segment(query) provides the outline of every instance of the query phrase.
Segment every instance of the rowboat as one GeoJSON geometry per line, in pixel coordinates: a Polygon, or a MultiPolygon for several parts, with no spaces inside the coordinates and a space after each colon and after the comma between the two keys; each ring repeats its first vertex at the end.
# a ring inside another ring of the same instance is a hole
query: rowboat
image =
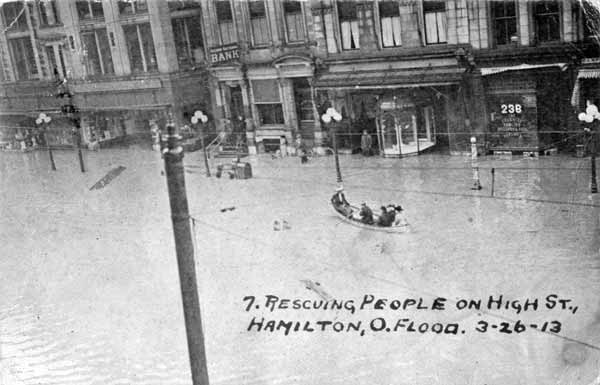
{"type": "Polygon", "coordinates": [[[338,211],[332,203],[332,206],[337,216],[345,222],[357,227],[370,230],[388,233],[406,233],[410,231],[410,228],[408,224],[404,224],[399,226],[395,226],[389,227],[379,226],[375,224],[373,225],[366,224],[357,219],[347,217],[338,211]]]}

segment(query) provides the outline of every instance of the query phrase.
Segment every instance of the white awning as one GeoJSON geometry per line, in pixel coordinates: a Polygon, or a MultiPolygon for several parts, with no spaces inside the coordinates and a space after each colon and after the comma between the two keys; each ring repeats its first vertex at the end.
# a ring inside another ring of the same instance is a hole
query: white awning
{"type": "Polygon", "coordinates": [[[600,78],[600,69],[579,69],[577,78],[580,79],[582,78],[587,79],[596,78],[600,78]]]}
{"type": "Polygon", "coordinates": [[[554,63],[550,64],[539,64],[533,65],[527,64],[523,64],[515,66],[493,67],[481,68],[481,72],[482,76],[487,76],[509,71],[516,71],[534,69],[550,67],[557,67],[564,71],[567,68],[568,64],[564,63],[554,63]]]}
{"type": "Polygon", "coordinates": [[[579,79],[600,79],[600,69],[589,68],[579,69],[578,73],[577,78],[575,82],[573,91],[571,99],[571,105],[575,107],[579,106],[580,100],[580,87],[581,87],[579,79]]]}

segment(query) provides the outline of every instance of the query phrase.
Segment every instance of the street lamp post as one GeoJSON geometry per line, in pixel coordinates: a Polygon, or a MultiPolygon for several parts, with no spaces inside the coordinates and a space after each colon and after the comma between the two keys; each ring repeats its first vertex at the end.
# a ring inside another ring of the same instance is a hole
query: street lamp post
{"type": "Polygon", "coordinates": [[[36,118],[36,123],[39,127],[41,124],[44,137],[44,142],[45,142],[48,149],[49,158],[51,163],[51,167],[53,171],[56,171],[56,168],[51,147],[49,141],[48,142],[47,131],[48,125],[51,121],[51,118],[44,113],[40,113],[37,119],[36,118]]]}
{"type": "Polygon", "coordinates": [[[208,122],[208,118],[203,112],[198,110],[199,111],[195,111],[194,115],[191,119],[191,124],[196,124],[201,123],[201,132],[200,134],[201,144],[203,151],[203,155],[205,163],[206,171],[206,176],[209,177],[211,176],[210,171],[207,152],[204,141],[204,125],[208,122]]]}
{"type": "MultiPolygon", "coordinates": [[[[336,169],[337,177],[337,181],[340,185],[342,183],[342,179],[337,148],[336,130],[334,126],[331,126],[332,140],[336,169]]],[[[342,115],[336,111],[333,107],[327,109],[326,113],[322,115],[321,120],[326,124],[330,124],[332,121],[339,122],[342,120],[342,115]]]]}
{"type": "MultiPolygon", "coordinates": [[[[598,133],[596,127],[592,126],[590,127],[585,127],[584,130],[590,134],[589,144],[588,148],[590,152],[591,164],[591,193],[597,193],[598,191],[596,171],[596,153],[598,149],[598,133]]],[[[591,124],[595,121],[600,120],[600,113],[597,106],[592,103],[588,99],[587,103],[586,112],[581,112],[578,116],[579,120],[586,123],[591,124]]]]}

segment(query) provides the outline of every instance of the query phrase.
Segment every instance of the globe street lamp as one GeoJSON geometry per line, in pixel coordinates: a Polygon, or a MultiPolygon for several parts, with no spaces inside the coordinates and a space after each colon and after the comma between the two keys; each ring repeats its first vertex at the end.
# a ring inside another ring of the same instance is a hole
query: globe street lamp
{"type": "Polygon", "coordinates": [[[203,149],[203,153],[205,164],[207,177],[211,177],[210,172],[208,160],[207,151],[204,142],[204,126],[208,121],[208,117],[201,111],[197,110],[194,114],[191,119],[192,124],[196,125],[200,122],[200,133],[201,145],[203,149]]]}
{"type": "MultiPolygon", "coordinates": [[[[591,128],[585,126],[584,131],[590,133],[589,149],[591,157],[591,193],[598,193],[596,170],[596,153],[598,149],[598,133],[596,128],[592,125],[591,128]]],[[[587,103],[586,112],[582,112],[578,114],[578,119],[583,122],[591,124],[596,120],[596,121],[600,120],[600,113],[597,106],[592,103],[588,100],[587,103]]]]}
{"type": "MultiPolygon", "coordinates": [[[[336,137],[335,126],[331,126],[332,140],[334,152],[335,161],[337,177],[337,182],[341,184],[342,182],[342,178],[340,169],[339,162],[337,147],[337,142],[336,137]]],[[[339,122],[342,120],[342,115],[336,111],[332,106],[326,110],[326,113],[322,115],[321,120],[326,124],[330,124],[332,121],[339,122]]]]}
{"type": "Polygon", "coordinates": [[[51,118],[44,113],[42,111],[42,114],[41,112],[36,120],[37,125],[42,127],[42,131],[44,136],[44,142],[45,142],[48,149],[48,152],[51,164],[52,171],[56,171],[55,161],[54,163],[53,155],[50,144],[47,137],[47,129],[48,125],[51,121],[51,118]]]}

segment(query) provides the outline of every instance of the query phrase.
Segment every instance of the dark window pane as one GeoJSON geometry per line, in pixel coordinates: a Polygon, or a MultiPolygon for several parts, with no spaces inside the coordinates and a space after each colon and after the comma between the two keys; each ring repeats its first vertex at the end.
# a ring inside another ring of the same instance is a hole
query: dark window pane
{"type": "Polygon", "coordinates": [[[102,4],[101,0],[92,0],[90,3],[92,11],[93,17],[96,18],[102,18],[104,17],[102,4]]]}
{"type": "Polygon", "coordinates": [[[399,6],[398,2],[394,1],[384,1],[379,3],[379,7],[380,17],[391,17],[400,16],[399,6]]]}
{"type": "Polygon", "coordinates": [[[104,74],[110,74],[114,73],[114,70],[112,60],[112,56],[110,48],[106,29],[97,30],[98,47],[99,51],[101,57],[104,70],[104,74]]]}
{"type": "Polygon", "coordinates": [[[142,24],[138,26],[139,28],[144,52],[144,56],[146,60],[147,71],[153,71],[157,69],[157,64],[154,47],[152,33],[151,29],[150,24],[142,24]]]}
{"type": "Polygon", "coordinates": [[[85,55],[87,59],[86,65],[89,75],[98,75],[102,74],[101,66],[100,62],[101,62],[96,44],[95,32],[89,32],[87,33],[82,33],[82,39],[85,51],[85,55]]]}
{"type": "Polygon", "coordinates": [[[353,1],[342,1],[338,3],[338,9],[339,19],[343,21],[350,20],[357,20],[358,17],[356,3],[353,1]]]}
{"type": "Polygon", "coordinates": [[[257,104],[256,107],[257,107],[260,123],[261,125],[284,124],[282,105],[280,104],[257,104]]]}
{"type": "Polygon", "coordinates": [[[200,8],[200,4],[198,1],[194,0],[171,0],[168,2],[169,8],[172,11],[182,10],[187,9],[200,8]]]}
{"type": "Polygon", "coordinates": [[[441,1],[424,1],[423,4],[423,8],[424,12],[445,12],[445,2],[441,1]]]}
{"type": "Polygon", "coordinates": [[[231,8],[231,5],[229,1],[217,1],[216,3],[217,19],[219,23],[221,22],[225,22],[232,21],[233,19],[231,8]]]}
{"type": "Polygon", "coordinates": [[[284,12],[287,13],[302,13],[301,4],[299,1],[285,1],[283,5],[284,7],[284,12]]]}
{"type": "Polygon", "coordinates": [[[3,5],[2,9],[4,16],[5,25],[7,26],[13,23],[11,29],[12,30],[24,30],[28,28],[27,25],[26,15],[25,12],[22,12],[24,8],[24,3],[18,2],[10,2],[3,5]]]}
{"type": "Polygon", "coordinates": [[[250,1],[249,4],[249,8],[250,18],[262,18],[266,16],[264,1],[250,1]]]}
{"type": "Polygon", "coordinates": [[[253,93],[255,101],[258,103],[280,103],[280,98],[278,81],[273,79],[269,79],[267,80],[252,80],[253,93]]]}
{"type": "Polygon", "coordinates": [[[29,37],[24,37],[26,38],[12,39],[8,41],[14,66],[18,80],[24,80],[31,79],[38,73],[35,61],[32,44],[29,37]]]}
{"type": "Polygon", "coordinates": [[[141,48],[139,44],[139,41],[137,33],[137,27],[134,25],[129,25],[127,26],[123,26],[123,30],[124,32],[130,60],[130,65],[132,72],[143,72],[144,70],[141,48]]]}

